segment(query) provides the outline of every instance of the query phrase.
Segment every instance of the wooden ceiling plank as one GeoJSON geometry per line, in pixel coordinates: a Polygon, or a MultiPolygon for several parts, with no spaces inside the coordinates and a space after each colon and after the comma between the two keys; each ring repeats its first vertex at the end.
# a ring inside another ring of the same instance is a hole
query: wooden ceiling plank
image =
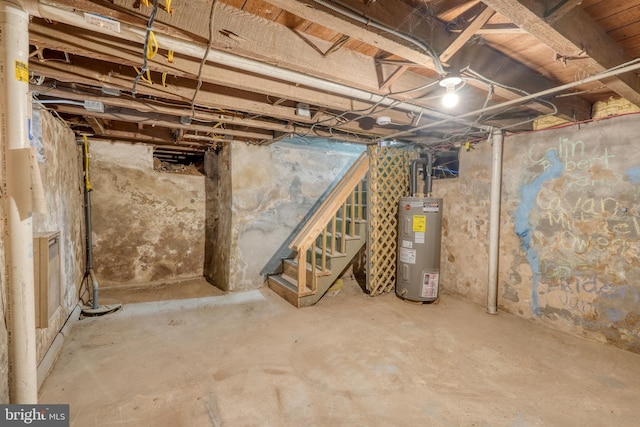
{"type": "Polygon", "coordinates": [[[89,116],[85,118],[87,122],[91,127],[96,135],[103,135],[105,134],[105,130],[102,121],[98,118],[89,116]]]}
{"type": "Polygon", "coordinates": [[[180,152],[200,152],[205,151],[212,146],[205,142],[210,142],[212,143],[218,140],[214,138],[207,138],[207,141],[191,143],[191,142],[184,144],[177,144],[171,139],[165,136],[158,136],[123,130],[110,130],[108,134],[95,139],[107,139],[127,142],[128,141],[135,141],[140,143],[149,144],[167,149],[171,149],[180,152]],[[197,144],[197,149],[192,146],[197,144]]]}
{"type": "MultiPolygon", "coordinates": [[[[562,56],[573,57],[584,51],[591,59],[583,61],[584,67],[599,72],[603,71],[632,60],[624,51],[605,31],[601,29],[582,8],[578,7],[572,9],[552,24],[547,24],[544,20],[545,11],[543,3],[532,0],[483,0],[486,4],[521,27],[562,56]]],[[[640,81],[635,74],[626,74],[608,79],[604,83],[620,96],[639,106],[640,106],[640,81]]]]}
{"type": "Polygon", "coordinates": [[[446,9],[442,10],[438,12],[438,18],[445,22],[450,22],[454,20],[481,2],[478,0],[453,0],[455,1],[445,3],[446,9]]]}
{"type": "Polygon", "coordinates": [[[342,16],[336,16],[336,12],[310,0],[265,0],[270,3],[300,17],[320,24],[335,31],[374,46],[387,52],[394,53],[401,57],[411,61],[418,65],[433,68],[433,59],[413,45],[401,38],[342,16]]]}
{"type": "Polygon", "coordinates": [[[410,67],[406,65],[402,65],[399,67],[394,71],[392,73],[383,83],[380,87],[380,91],[385,91],[389,89],[392,84],[406,72],[409,68],[410,67]]]}
{"type": "Polygon", "coordinates": [[[145,124],[155,127],[162,127],[172,129],[180,129],[232,136],[237,137],[253,139],[270,139],[274,135],[266,133],[251,132],[221,128],[196,124],[183,124],[178,120],[171,120],[166,117],[155,117],[136,114],[126,110],[122,111],[107,111],[103,112],[89,111],[81,107],[64,104],[55,105],[56,111],[70,114],[81,115],[87,117],[96,117],[115,121],[135,123],[139,126],[145,124]]]}
{"type": "Polygon", "coordinates": [[[616,31],[626,26],[632,25],[636,23],[640,20],[640,6],[636,6],[638,7],[631,8],[623,12],[617,13],[601,19],[597,21],[600,26],[611,35],[615,39],[616,37],[612,35],[612,32],[616,31]]]}
{"type": "MultiPolygon", "coordinates": [[[[273,65],[369,91],[376,90],[378,86],[375,71],[375,61],[370,57],[345,49],[340,50],[325,58],[320,55],[299,55],[305,51],[306,43],[293,34],[290,29],[279,24],[234,8],[219,1],[216,6],[213,37],[211,41],[211,48],[215,51],[227,52],[273,65]],[[223,34],[229,31],[237,35],[237,39],[231,39],[223,34]],[[357,72],[343,73],[344,69],[357,70],[357,72]]],[[[127,39],[143,44],[144,26],[137,26],[136,35],[130,34],[126,36],[123,28],[119,34],[85,23],[76,12],[77,18],[72,19],[78,27],[88,29],[93,32],[127,39]]],[[[178,11],[173,18],[175,26],[181,22],[188,28],[203,28],[208,30],[208,14],[190,13],[187,20],[178,21],[178,11]]],[[[48,6],[40,12],[40,17],[67,22],[71,20],[71,13],[59,10],[57,6],[48,6]]],[[[79,2],[77,11],[93,12],[94,2],[79,2]]],[[[333,43],[319,39],[313,41],[325,51],[333,43]]],[[[164,33],[158,29],[156,33],[161,49],[165,49],[160,36],[164,33]]],[[[193,43],[204,50],[207,41],[199,43],[193,43]]]]}
{"type": "Polygon", "coordinates": [[[521,34],[526,32],[524,30],[512,24],[487,24],[482,28],[477,31],[476,34],[481,35],[504,34],[521,34]]]}
{"type": "MultiPolygon", "coordinates": [[[[128,9],[112,4],[113,0],[109,2],[99,2],[83,0],[55,0],[56,6],[71,10],[91,13],[110,18],[119,22],[140,27],[145,27],[148,21],[148,16],[132,7],[128,9]]],[[[195,34],[182,28],[190,28],[189,26],[179,27],[172,22],[168,24],[163,21],[162,17],[159,12],[157,18],[154,22],[154,30],[186,40],[205,44],[207,40],[204,34],[200,35],[195,34]]],[[[38,10],[34,10],[32,15],[37,16],[38,10]]],[[[38,4],[37,8],[41,8],[38,4]]]]}
{"type": "MultiPolygon", "coordinates": [[[[311,118],[307,118],[296,115],[294,108],[279,106],[274,106],[266,103],[260,104],[221,94],[213,94],[201,89],[198,95],[197,104],[214,108],[219,108],[231,110],[238,109],[251,113],[288,120],[309,125],[318,122],[324,123],[333,117],[325,114],[311,118]]],[[[76,82],[81,84],[99,86],[105,82],[110,86],[125,88],[130,86],[131,79],[119,78],[117,74],[112,72],[97,73],[97,76],[105,75],[104,79],[94,81],[88,77],[92,76],[92,72],[74,65],[55,63],[35,63],[30,67],[34,72],[63,81],[76,82]]],[[[93,96],[82,93],[75,93],[63,90],[32,86],[31,90],[45,92],[49,95],[58,96],[81,101],[85,99],[99,101],[107,105],[135,109],[142,112],[170,114],[177,116],[190,116],[190,109],[164,106],[131,99],[102,96],[93,96]]],[[[266,121],[235,117],[228,119],[222,114],[196,112],[196,118],[222,122],[240,126],[244,126],[275,131],[291,131],[287,125],[279,125],[266,121]]],[[[184,100],[180,93],[191,94],[190,90],[175,88],[161,88],[163,91],[169,89],[169,94],[164,94],[158,90],[157,85],[151,86],[141,85],[138,91],[140,95],[146,95],[177,100],[184,100]]],[[[352,122],[344,124],[336,124],[335,129],[347,132],[363,132],[358,123],[352,122]]],[[[370,133],[381,136],[393,133],[391,129],[377,128],[370,133]]]]}
{"type": "MultiPolygon", "coordinates": [[[[276,97],[290,99],[322,107],[347,111],[351,109],[362,110],[372,106],[371,104],[324,92],[260,76],[237,72],[216,64],[207,63],[203,69],[202,81],[276,97]]],[[[63,50],[69,53],[95,59],[100,59],[111,62],[133,65],[139,63],[139,54],[135,54],[130,44],[121,40],[108,37],[92,40],[85,36],[85,31],[80,30],[72,37],[68,37],[72,27],[60,25],[51,26],[32,23],[31,42],[53,49],[63,50]]],[[[163,72],[182,77],[194,77],[198,72],[200,60],[179,56],[171,64],[157,57],[147,62],[151,71],[163,72]]],[[[409,123],[403,112],[388,111],[385,115],[391,115],[396,123],[409,123]]],[[[415,85],[422,84],[424,79],[414,75],[415,85]]]]}
{"type": "MultiPolygon", "coordinates": [[[[64,82],[84,84],[90,86],[105,87],[114,87],[126,91],[130,90],[133,78],[129,76],[125,77],[116,73],[102,73],[62,63],[30,63],[30,70],[37,74],[64,82]]],[[[201,89],[196,98],[196,104],[210,108],[219,108],[225,110],[238,111],[286,120],[305,121],[305,119],[295,115],[295,109],[282,106],[274,106],[266,103],[260,103],[222,94],[209,92],[201,89]]],[[[175,101],[186,102],[190,101],[193,95],[193,89],[178,87],[174,85],[170,85],[166,88],[157,85],[149,86],[145,84],[137,86],[139,95],[151,96],[175,101]]]]}
{"type": "MultiPolygon", "coordinates": [[[[100,96],[54,88],[45,90],[47,95],[60,98],[81,101],[88,100],[102,102],[105,106],[109,106],[132,109],[145,113],[157,113],[170,115],[178,117],[191,115],[191,111],[189,108],[171,107],[150,102],[142,102],[137,99],[127,99],[119,97],[105,96],[100,96]]],[[[275,131],[287,131],[286,125],[270,121],[248,119],[215,111],[205,112],[196,109],[194,119],[221,122],[236,126],[244,126],[250,128],[254,128],[265,129],[275,131]]],[[[42,89],[37,86],[31,84],[30,88],[33,92],[42,89]]]]}
{"type": "MultiPolygon", "coordinates": [[[[493,80],[508,86],[520,88],[529,93],[534,93],[555,87],[560,83],[552,81],[503,54],[488,46],[478,44],[471,46],[467,44],[461,48],[451,60],[450,69],[457,71],[469,66],[481,74],[488,76],[493,80]],[[508,70],[508,72],[496,72],[496,70],[508,70]]],[[[447,30],[446,25],[436,20],[424,21],[419,25],[407,26],[411,23],[405,19],[414,12],[407,4],[397,0],[379,1],[366,5],[356,0],[340,0],[347,6],[376,21],[383,22],[390,27],[409,31],[416,38],[427,41],[436,52],[444,51],[456,37],[447,30]]],[[[591,105],[586,99],[575,97],[570,100],[566,99],[556,100],[559,116],[570,120],[583,120],[591,117],[591,105]]],[[[279,0],[298,3],[302,0],[279,0]]],[[[404,78],[400,78],[397,82],[402,82],[404,78]]]]}
{"type": "Polygon", "coordinates": [[[545,16],[545,20],[548,24],[552,24],[559,19],[576,7],[577,7],[581,4],[583,0],[563,0],[559,1],[557,5],[546,12],[545,16]]]}
{"type": "Polygon", "coordinates": [[[483,27],[496,12],[489,8],[485,8],[457,37],[440,55],[440,60],[445,63],[469,41],[477,31],[483,27]]]}

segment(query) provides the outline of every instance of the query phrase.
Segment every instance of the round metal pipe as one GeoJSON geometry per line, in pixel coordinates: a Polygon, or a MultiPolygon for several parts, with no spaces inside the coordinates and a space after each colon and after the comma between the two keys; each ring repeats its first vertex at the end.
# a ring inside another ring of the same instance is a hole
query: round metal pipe
{"type": "Polygon", "coordinates": [[[29,146],[27,113],[29,103],[28,92],[29,88],[28,59],[29,48],[28,29],[29,16],[19,1],[0,1],[0,67],[3,71],[0,81],[0,108],[3,112],[0,119],[0,145],[6,167],[2,177],[6,188],[5,211],[7,222],[5,245],[5,256],[8,286],[9,312],[9,361],[11,366],[10,379],[10,402],[16,404],[37,404],[37,364],[36,355],[33,242],[31,195],[31,155],[29,146]]]}
{"type": "Polygon", "coordinates": [[[492,171],[490,209],[489,251],[489,263],[488,284],[487,299],[488,297],[487,312],[490,314],[497,314],[499,251],[500,216],[501,200],[502,170],[503,133],[499,130],[492,131],[492,171]]]}

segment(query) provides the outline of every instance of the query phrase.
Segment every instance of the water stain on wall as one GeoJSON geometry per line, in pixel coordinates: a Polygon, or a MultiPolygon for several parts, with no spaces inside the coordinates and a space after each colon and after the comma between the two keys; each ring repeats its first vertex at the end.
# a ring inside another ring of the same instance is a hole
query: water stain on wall
{"type": "Polygon", "coordinates": [[[149,167],[135,167],[117,162],[110,155],[110,150],[117,151],[120,157],[123,150],[132,150],[131,156],[152,156],[144,147],[140,153],[134,145],[97,143],[97,154],[93,156],[91,165],[93,190],[92,194],[95,271],[103,286],[139,284],[202,276],[204,260],[205,224],[205,193],[204,176],[181,175],[154,171],[149,160],[149,167]]]}

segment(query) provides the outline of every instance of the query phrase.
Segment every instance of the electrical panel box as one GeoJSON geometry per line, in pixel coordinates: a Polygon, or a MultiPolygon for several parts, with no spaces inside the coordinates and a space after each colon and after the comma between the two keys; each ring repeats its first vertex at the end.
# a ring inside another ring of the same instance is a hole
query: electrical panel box
{"type": "Polygon", "coordinates": [[[61,277],[60,236],[60,232],[38,232],[34,234],[33,252],[34,258],[34,283],[36,328],[47,328],[49,324],[49,320],[61,304],[61,277]]]}

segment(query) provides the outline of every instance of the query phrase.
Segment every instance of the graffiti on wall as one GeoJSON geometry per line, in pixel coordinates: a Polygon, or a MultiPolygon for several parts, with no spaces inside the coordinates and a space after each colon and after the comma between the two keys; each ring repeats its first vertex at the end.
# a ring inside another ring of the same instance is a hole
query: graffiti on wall
{"type": "Polygon", "coordinates": [[[553,314],[592,322],[601,319],[610,322],[620,321],[629,313],[624,304],[638,302],[640,293],[635,275],[640,275],[633,261],[640,257],[640,221],[637,210],[640,197],[637,186],[640,181],[640,167],[619,168],[627,160],[613,148],[599,141],[574,140],[564,137],[552,142],[538,142],[529,144],[526,155],[527,167],[523,170],[517,209],[513,212],[514,228],[532,272],[531,309],[536,316],[553,314]]]}

